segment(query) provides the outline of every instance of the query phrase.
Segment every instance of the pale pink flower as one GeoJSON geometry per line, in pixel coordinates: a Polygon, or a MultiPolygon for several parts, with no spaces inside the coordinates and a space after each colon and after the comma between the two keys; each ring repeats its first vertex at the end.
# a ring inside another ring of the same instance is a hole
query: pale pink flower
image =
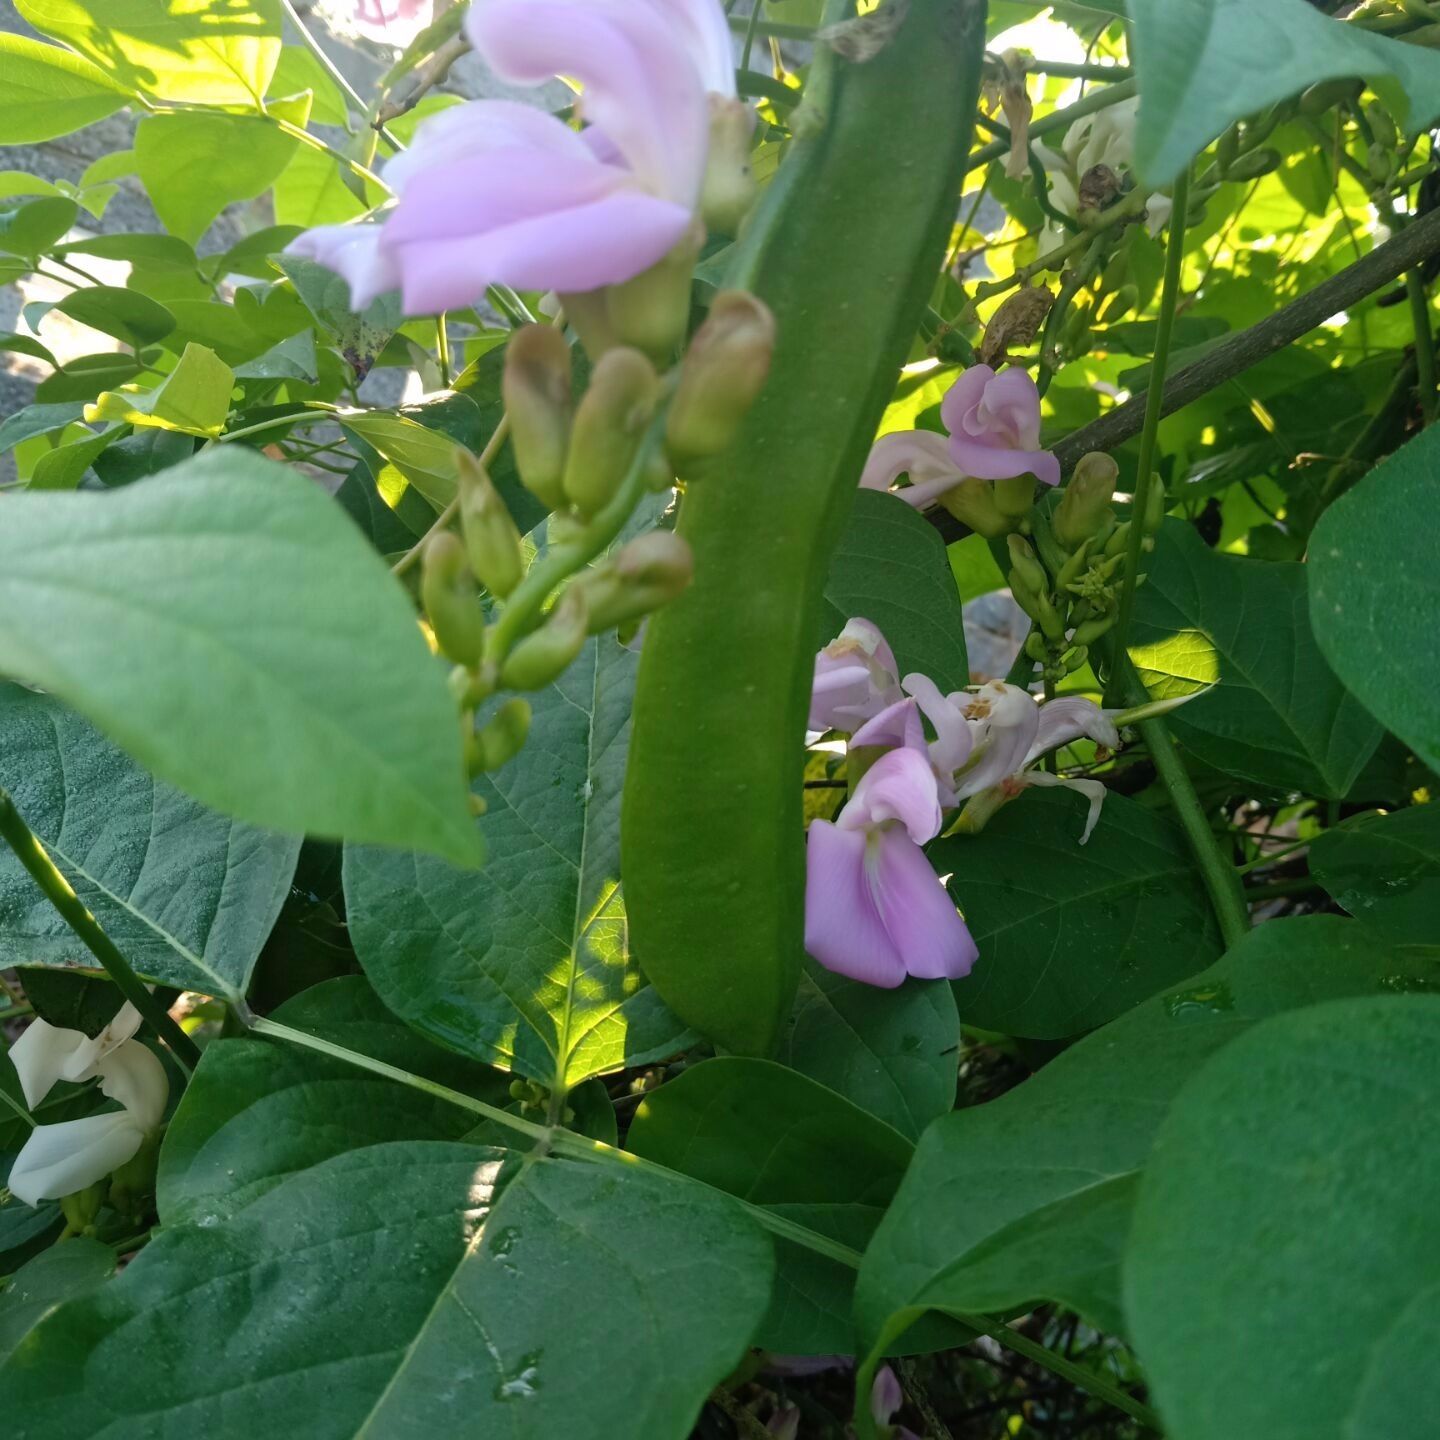
{"type": "Polygon", "coordinates": [[[820,651],[816,657],[808,726],[814,731],[853,731],[902,698],[894,655],[879,629],[870,621],[858,616],[849,620],[837,638],[820,651]]]}

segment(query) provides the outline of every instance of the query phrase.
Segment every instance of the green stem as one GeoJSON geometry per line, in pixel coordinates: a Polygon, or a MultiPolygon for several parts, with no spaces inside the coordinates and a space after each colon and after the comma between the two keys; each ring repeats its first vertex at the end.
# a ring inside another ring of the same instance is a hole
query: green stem
{"type": "Polygon", "coordinates": [[[445,313],[443,312],[435,318],[437,357],[443,388],[449,389],[451,384],[451,354],[445,313]]]}
{"type": "MultiPolygon", "coordinates": [[[[1150,370],[1128,541],[1125,573],[1113,643],[1117,656],[1124,656],[1134,610],[1148,501],[1153,481],[1153,469],[1163,405],[1164,383],[1181,281],[1189,186],[1188,165],[1176,180],[1166,254],[1166,262],[1154,352],[1150,370]]],[[[1117,684],[1118,674],[1112,674],[1110,689],[1117,684]]]]}
{"type": "Polygon", "coordinates": [[[5,1090],[0,1087],[0,1100],[20,1119],[33,1129],[38,1123],[25,1107],[5,1090]]]}
{"type": "Polygon", "coordinates": [[[326,418],[340,412],[341,407],[317,402],[307,402],[307,408],[317,412],[313,417],[301,412],[295,412],[223,434],[217,438],[219,443],[225,443],[293,425],[326,418]]]}
{"type": "Polygon", "coordinates": [[[1436,414],[1436,393],[1437,379],[1435,347],[1431,324],[1429,298],[1421,271],[1417,268],[1406,272],[1405,281],[1414,327],[1417,385],[1424,423],[1428,425],[1434,421],[1436,414]]]}
{"type": "Polygon", "coordinates": [[[175,1054],[177,1061],[188,1071],[198,1064],[200,1053],[195,1043],[158,1003],[77,895],[17,810],[9,793],[0,787],[0,833],[63,920],[99,962],[113,982],[175,1054]]]}
{"type": "MultiPolygon", "coordinates": [[[[1127,65],[1115,65],[1030,59],[1025,62],[1025,73],[1036,73],[1058,78],[1069,78],[1121,82],[1133,79],[1133,69],[1127,65]]],[[[987,59],[998,65],[1002,63],[998,57],[987,55],[987,59]]]]}
{"type": "Polygon", "coordinates": [[[393,191],[376,173],[303,127],[295,125],[279,116],[267,112],[265,118],[275,125],[284,133],[314,149],[326,154],[363,180],[378,187],[387,198],[393,196],[393,191]]]}
{"type": "MultiPolygon", "coordinates": [[[[281,0],[286,16],[299,35],[302,43],[312,54],[323,70],[351,104],[356,115],[363,117],[367,112],[366,103],[316,39],[296,9],[292,0],[281,0]]],[[[376,125],[379,134],[397,153],[405,147],[381,125],[376,125]]]]}

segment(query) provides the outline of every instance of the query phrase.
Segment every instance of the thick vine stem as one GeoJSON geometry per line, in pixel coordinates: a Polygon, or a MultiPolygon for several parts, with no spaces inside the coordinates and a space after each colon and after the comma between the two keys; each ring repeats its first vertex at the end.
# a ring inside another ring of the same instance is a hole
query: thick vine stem
{"type": "Polygon", "coordinates": [[[0,833],[62,919],[100,963],[127,1001],[133,1004],[187,1071],[192,1070],[201,1058],[199,1048],[153,996],[88,909],[84,905],[19,812],[8,792],[0,787],[0,833]]]}

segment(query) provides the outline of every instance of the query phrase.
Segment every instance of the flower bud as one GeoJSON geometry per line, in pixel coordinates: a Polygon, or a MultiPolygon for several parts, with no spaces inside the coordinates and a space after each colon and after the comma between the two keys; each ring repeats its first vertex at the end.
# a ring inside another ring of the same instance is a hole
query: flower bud
{"type": "Polygon", "coordinates": [[[1364,89],[1364,82],[1358,79],[1344,78],[1320,81],[1312,85],[1302,93],[1299,102],[1299,112],[1308,117],[1317,117],[1340,103],[1352,103],[1359,99],[1364,89]]]}
{"type": "Polygon", "coordinates": [[[1078,645],[1065,652],[1060,659],[1066,674],[1073,674],[1087,664],[1089,651],[1087,645],[1078,645]]]}
{"type": "Polygon", "coordinates": [[[1132,522],[1126,521],[1116,527],[1109,537],[1104,547],[1103,554],[1107,559],[1123,559],[1128,549],[1128,538],[1132,522]]]}
{"type": "Polygon", "coordinates": [[[1105,325],[1111,325],[1120,321],[1140,304],[1139,288],[1133,283],[1127,283],[1108,295],[1100,306],[1097,315],[1098,322],[1105,325]]]}
{"type": "Polygon", "coordinates": [[[619,343],[610,316],[608,294],[604,289],[587,292],[570,292],[559,295],[568,323],[572,326],[592,361],[596,361],[607,351],[619,343]]]}
{"type": "Polygon", "coordinates": [[[608,314],[618,343],[639,349],[658,362],[668,362],[685,337],[689,324],[693,271],[706,237],[704,226],[697,220],[671,252],[633,279],[607,289],[608,314]]]}
{"type": "Polygon", "coordinates": [[[755,112],[742,101],[711,94],[710,99],[710,142],[700,204],[701,215],[710,230],[734,237],[755,202],[758,189],[750,164],[750,144],[755,125],[755,112]]]}
{"type": "Polygon", "coordinates": [[[1027,514],[1032,507],[1034,499],[1036,480],[1032,474],[1027,474],[994,482],[994,496],[997,507],[1002,514],[1017,519],[1027,514]]]}
{"type": "Polygon", "coordinates": [[[1072,638],[1073,644],[1077,647],[1088,647],[1110,630],[1116,622],[1118,614],[1112,611],[1108,614],[1087,620],[1075,628],[1072,638]]]}
{"type": "Polygon", "coordinates": [[[693,558],[689,545],[674,532],[657,530],[635,538],[620,549],[609,561],[589,573],[579,582],[585,587],[590,634],[598,634],[644,617],[680,595],[693,579],[693,558]]]}
{"type": "Polygon", "coordinates": [[[1168,498],[1158,476],[1153,476],[1146,499],[1146,508],[1143,520],[1144,530],[1147,536],[1154,535],[1162,524],[1167,510],[1168,498]]]}
{"type": "Polygon", "coordinates": [[[1278,169],[1283,161],[1280,152],[1272,147],[1264,147],[1250,152],[1238,158],[1226,171],[1225,178],[1233,182],[1241,182],[1260,178],[1278,169]]]}
{"type": "Polygon", "coordinates": [[[666,451],[682,475],[696,461],[716,455],[728,449],[766,380],[775,341],[775,322],[768,308],[757,297],[741,291],[729,291],[718,294],[706,319],[693,338],[682,363],[680,381],[667,418],[666,451]]]}
{"type": "Polygon", "coordinates": [[[454,534],[441,530],[427,542],[422,557],[421,598],[440,649],[450,659],[464,665],[477,665],[483,653],[485,625],[473,577],[467,569],[465,547],[454,534]]]}
{"type": "Polygon", "coordinates": [[[994,488],[990,482],[972,478],[964,480],[937,498],[938,504],[973,531],[988,539],[997,539],[1014,529],[1015,520],[1003,513],[996,504],[994,488]]]}
{"type": "Polygon", "coordinates": [[[1006,538],[1012,564],[1011,578],[1018,576],[1022,587],[1035,594],[1043,594],[1049,590],[1049,577],[1028,541],[1020,534],[1011,534],[1006,538]]]}
{"type": "Polygon", "coordinates": [[[501,598],[508,596],[520,582],[525,568],[521,537],[507,506],[478,460],[466,451],[459,451],[457,457],[461,523],[470,569],[490,593],[501,598]]]}
{"type": "Polygon", "coordinates": [[[608,350],[594,368],[589,386],[577,410],[563,481],[564,496],[584,515],[589,517],[604,508],[615,495],[636,457],[643,435],[653,413],[658,391],[658,379],[653,366],[642,352],[625,346],[608,350]]]}
{"type": "Polygon", "coordinates": [[[473,732],[466,745],[467,766],[471,775],[497,770],[520,752],[526,742],[532,714],[530,703],[518,696],[505,702],[487,723],[473,732]]]}
{"type": "Polygon", "coordinates": [[[564,507],[562,482],[571,424],[571,355],[562,333],[552,326],[526,325],[516,332],[507,346],[502,384],[502,395],[509,418],[516,463],[523,484],[550,510],[564,507]]]}
{"type": "Polygon", "coordinates": [[[1078,461],[1052,517],[1052,528],[1056,539],[1066,550],[1073,550],[1085,540],[1097,534],[1108,513],[1119,472],[1117,463],[1103,452],[1090,452],[1078,461]]]}
{"type": "Polygon", "coordinates": [[[537,690],[553,683],[579,654],[585,643],[588,631],[586,599],[580,587],[571,584],[539,628],[518,643],[501,665],[501,682],[507,688],[517,690],[537,690]]]}

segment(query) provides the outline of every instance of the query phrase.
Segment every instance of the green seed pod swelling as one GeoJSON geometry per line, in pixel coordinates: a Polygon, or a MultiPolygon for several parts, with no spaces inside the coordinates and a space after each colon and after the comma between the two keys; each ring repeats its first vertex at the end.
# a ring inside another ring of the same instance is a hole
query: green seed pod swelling
{"type": "Polygon", "coordinates": [[[726,452],[767,379],[775,340],[774,318],[762,301],[743,291],[727,291],[717,295],[709,314],[693,338],[682,363],[680,380],[667,417],[665,450],[681,476],[698,461],[726,452]]]}
{"type": "Polygon", "coordinates": [[[465,548],[457,536],[449,532],[439,532],[428,541],[422,556],[421,597],[439,648],[450,659],[462,665],[476,665],[483,654],[485,625],[474,580],[468,569],[465,548]]]}
{"type": "Polygon", "coordinates": [[[1101,452],[1090,452],[1078,461],[1051,519],[1053,532],[1057,541],[1067,550],[1073,550],[1085,540],[1097,536],[1108,515],[1114,515],[1110,508],[1119,472],[1118,466],[1112,458],[1101,452]]]}
{"type": "Polygon", "coordinates": [[[1074,673],[1080,669],[1087,663],[1089,650],[1087,645],[1078,645],[1065,653],[1062,657],[1062,664],[1067,674],[1074,673]]]}
{"type": "Polygon", "coordinates": [[[540,627],[517,644],[501,666],[501,683],[506,688],[525,691],[541,689],[555,681],[578,655],[585,643],[588,633],[587,604],[581,587],[571,584],[540,627]]]}
{"type": "Polygon", "coordinates": [[[524,485],[550,510],[564,506],[562,483],[571,425],[571,356],[562,332],[551,326],[531,325],[520,328],[507,344],[502,382],[502,394],[509,420],[517,468],[524,485]]]}
{"type": "Polygon", "coordinates": [[[1022,586],[1032,592],[1040,595],[1049,590],[1050,582],[1049,577],[1028,541],[1022,535],[1012,534],[1006,538],[1012,564],[1012,577],[1018,575],[1022,586]]]}
{"type": "Polygon", "coordinates": [[[520,752],[527,738],[532,714],[530,703],[519,696],[505,702],[491,719],[470,736],[466,748],[467,765],[472,776],[498,769],[520,752]]]}
{"type": "Polygon", "coordinates": [[[659,364],[667,364],[683,341],[689,324],[693,270],[706,238],[705,227],[697,220],[676,247],[653,266],[625,283],[607,288],[608,316],[618,344],[637,348],[659,364]]]}
{"type": "Polygon", "coordinates": [[[501,598],[508,596],[520,582],[525,569],[522,539],[508,508],[477,459],[465,451],[458,451],[457,462],[462,533],[471,571],[490,593],[501,598]]]}
{"type": "Polygon", "coordinates": [[[658,393],[658,381],[653,364],[639,350],[619,346],[606,352],[592,372],[590,383],[576,413],[563,481],[564,495],[585,517],[597,513],[614,497],[636,457],[643,434],[651,418],[658,393]]]}
{"type": "Polygon", "coordinates": [[[590,634],[598,634],[646,616],[683,593],[693,579],[694,565],[691,549],[682,538],[670,531],[653,531],[627,543],[606,562],[578,581],[585,589],[590,634]]]}

